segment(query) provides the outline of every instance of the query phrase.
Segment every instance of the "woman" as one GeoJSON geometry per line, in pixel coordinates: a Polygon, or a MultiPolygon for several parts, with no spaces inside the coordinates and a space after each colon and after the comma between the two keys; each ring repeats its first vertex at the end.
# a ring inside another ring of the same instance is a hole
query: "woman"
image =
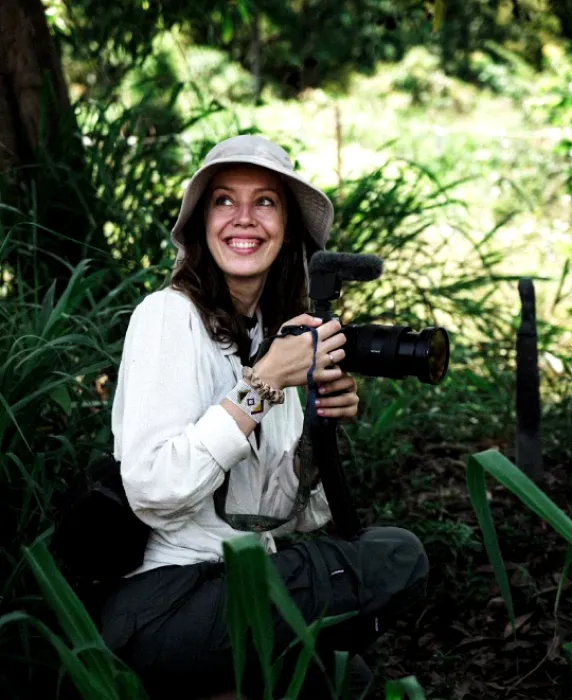
{"type": "MultiPolygon", "coordinates": [[[[172,237],[179,251],[170,287],[147,296],[134,312],[127,332],[112,415],[116,459],[120,460],[126,494],[136,515],[153,528],[143,565],[120,582],[103,606],[102,625],[104,639],[142,675],[152,692],[165,694],[166,684],[181,683],[185,697],[196,697],[233,688],[232,655],[224,618],[225,575],[222,560],[222,541],[241,535],[240,523],[283,522],[281,527],[258,534],[306,620],[358,610],[358,617],[322,633],[320,650],[327,665],[334,649],[347,649],[354,655],[383,631],[390,616],[423,593],[428,567],[423,547],[413,534],[397,528],[371,528],[351,543],[330,537],[301,542],[277,551],[273,535],[316,530],[330,519],[328,504],[316,473],[305,509],[292,514],[301,466],[296,453],[304,419],[296,388],[304,386],[313,357],[312,334],[276,338],[262,357],[255,358],[264,336],[274,335],[282,326],[303,324],[318,329],[315,378],[320,387],[319,415],[347,420],[356,416],[358,399],[354,380],[336,365],[343,359],[345,339],[336,320],[325,323],[307,314],[307,261],[312,252],[325,245],[334,214],[327,196],[295,173],[285,150],[258,136],[240,136],[218,143],[189,183],[172,237]]],[[[261,696],[256,656],[250,649],[246,685],[252,697],[261,696]]],[[[293,639],[288,626],[276,615],[274,623],[277,654],[293,639]]],[[[319,698],[324,691],[323,676],[313,671],[305,688],[306,697],[319,698]]],[[[356,654],[353,667],[362,670],[355,685],[361,690],[370,677],[356,654]]]]}

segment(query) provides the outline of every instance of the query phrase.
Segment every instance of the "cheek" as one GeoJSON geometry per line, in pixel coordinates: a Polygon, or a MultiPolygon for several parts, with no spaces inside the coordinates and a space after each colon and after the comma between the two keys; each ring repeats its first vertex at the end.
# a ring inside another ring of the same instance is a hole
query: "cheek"
{"type": "Polygon", "coordinates": [[[273,214],[266,217],[265,226],[267,231],[271,232],[272,236],[278,243],[282,243],[285,237],[285,219],[283,215],[274,212],[273,214]]]}
{"type": "Polygon", "coordinates": [[[219,212],[208,214],[205,218],[205,227],[207,243],[211,244],[216,241],[221,231],[225,227],[227,217],[226,217],[219,212]]]}

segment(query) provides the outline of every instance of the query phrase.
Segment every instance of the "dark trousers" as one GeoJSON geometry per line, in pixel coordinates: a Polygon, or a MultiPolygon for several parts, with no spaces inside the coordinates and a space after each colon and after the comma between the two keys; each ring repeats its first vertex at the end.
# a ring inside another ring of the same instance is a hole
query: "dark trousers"
{"type": "MultiPolygon", "coordinates": [[[[202,563],[188,566],[165,566],[121,581],[106,599],[102,609],[101,626],[105,642],[142,677],[152,696],[196,698],[234,688],[234,677],[232,652],[224,616],[226,588],[224,564],[202,563]]],[[[333,665],[333,650],[347,650],[354,656],[367,648],[410,603],[424,594],[429,565],[422,544],[412,533],[397,527],[366,529],[352,542],[329,537],[297,543],[271,556],[292,598],[308,624],[322,616],[357,611],[358,615],[338,625],[323,629],[319,636],[319,653],[326,667],[333,665]]],[[[252,643],[246,639],[248,651],[244,691],[254,699],[262,696],[258,663],[252,643]]],[[[316,699],[329,696],[322,671],[312,667],[301,696],[316,699]]],[[[273,619],[276,655],[280,654],[294,638],[294,632],[275,610],[273,619]]],[[[296,659],[286,659],[276,697],[281,697],[288,685],[296,659]]]]}

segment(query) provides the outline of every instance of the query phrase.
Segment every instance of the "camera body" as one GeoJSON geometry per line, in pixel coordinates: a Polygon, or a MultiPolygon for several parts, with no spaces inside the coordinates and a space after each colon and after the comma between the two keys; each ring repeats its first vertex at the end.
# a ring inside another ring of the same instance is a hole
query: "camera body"
{"type": "MultiPolygon", "coordinates": [[[[406,326],[392,326],[377,324],[349,324],[341,328],[347,340],[345,347],[346,356],[340,365],[343,370],[364,375],[398,379],[408,376],[416,376],[420,382],[436,385],[442,382],[448,369],[450,344],[447,331],[439,327],[429,327],[417,332],[406,326]]],[[[378,278],[382,271],[381,260],[375,256],[319,251],[313,255],[309,265],[310,281],[309,297],[315,302],[314,315],[326,321],[332,319],[331,302],[339,298],[343,281],[368,281],[378,278]]]]}

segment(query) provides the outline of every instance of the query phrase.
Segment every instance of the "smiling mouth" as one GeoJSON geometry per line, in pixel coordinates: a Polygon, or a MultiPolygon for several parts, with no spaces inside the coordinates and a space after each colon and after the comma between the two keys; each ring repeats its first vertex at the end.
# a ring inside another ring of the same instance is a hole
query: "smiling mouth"
{"type": "Polygon", "coordinates": [[[260,247],[262,243],[262,241],[258,239],[247,239],[231,238],[226,241],[226,244],[231,248],[235,250],[246,251],[253,251],[260,247]]]}

